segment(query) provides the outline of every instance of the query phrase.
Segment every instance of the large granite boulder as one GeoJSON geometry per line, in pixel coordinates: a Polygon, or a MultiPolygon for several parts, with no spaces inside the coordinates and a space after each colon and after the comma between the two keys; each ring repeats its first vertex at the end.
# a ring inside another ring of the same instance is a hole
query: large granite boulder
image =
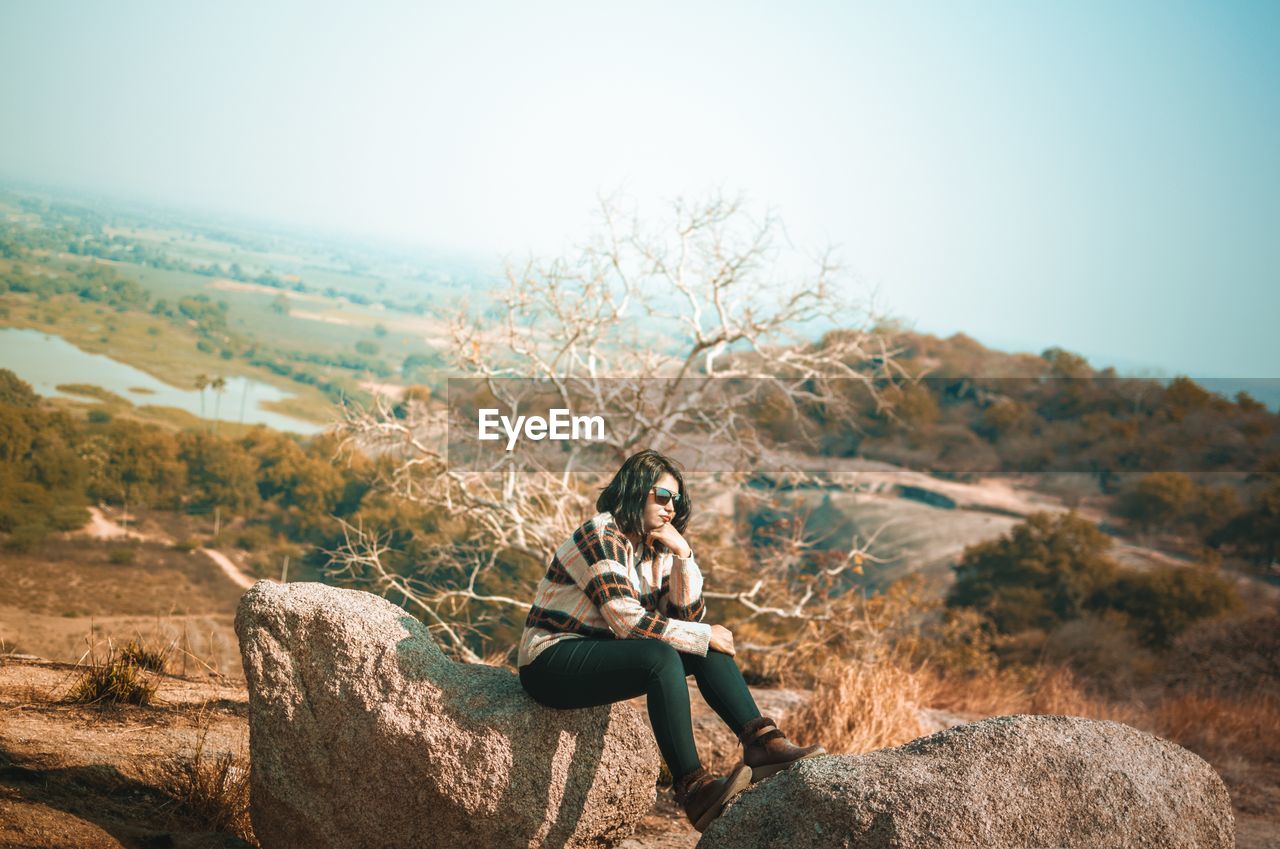
{"type": "Polygon", "coordinates": [[[828,756],[807,760],[754,786],[737,798],[704,834],[697,849],[749,849],[785,846],[789,849],[868,849],[875,847],[930,849],[1053,847],[1059,849],[1125,847],[1228,849],[1234,846],[1234,819],[1228,794],[1218,774],[1200,757],[1172,743],[1120,723],[1064,716],[1015,715],[995,717],[945,730],[899,747],[856,756],[828,756]]]}
{"type": "Polygon", "coordinates": [[[492,667],[457,663],[444,656],[425,627],[399,607],[374,594],[309,583],[276,584],[262,580],[243,595],[234,621],[249,689],[252,823],[263,849],[357,849],[361,847],[600,847],[627,837],[654,804],[659,757],[645,714],[628,704],[564,711],[546,709],[529,698],[512,672],[492,667]]]}

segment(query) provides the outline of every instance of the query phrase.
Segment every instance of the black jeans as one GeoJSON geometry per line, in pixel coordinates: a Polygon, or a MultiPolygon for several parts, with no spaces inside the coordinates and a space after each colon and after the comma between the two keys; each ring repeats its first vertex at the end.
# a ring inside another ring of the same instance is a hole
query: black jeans
{"type": "Polygon", "coordinates": [[[654,638],[626,639],[580,637],[564,639],[543,650],[531,663],[519,669],[522,686],[537,702],[552,708],[578,708],[606,704],[646,694],[648,712],[658,746],[674,779],[683,777],[701,766],[694,741],[686,676],[693,674],[704,699],[735,733],[741,733],[747,722],[761,715],[732,655],[710,649],[706,657],[679,652],[669,644],[654,638]]]}

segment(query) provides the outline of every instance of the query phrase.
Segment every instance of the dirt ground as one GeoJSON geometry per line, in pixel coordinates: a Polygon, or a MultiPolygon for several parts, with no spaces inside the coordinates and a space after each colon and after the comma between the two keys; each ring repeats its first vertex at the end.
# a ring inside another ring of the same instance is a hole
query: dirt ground
{"type": "Polygon", "coordinates": [[[213,561],[199,551],[185,552],[157,542],[135,543],[130,562],[117,562],[122,543],[80,538],[50,542],[31,554],[6,552],[0,559],[0,585],[6,588],[0,599],[0,651],[30,654],[53,660],[76,662],[92,649],[102,656],[109,640],[120,646],[137,635],[154,647],[171,645],[178,672],[207,668],[243,680],[243,675],[232,623],[242,588],[233,583],[213,561]]]}
{"type": "Polygon", "coordinates": [[[160,703],[149,707],[97,708],[56,704],[76,676],[74,664],[9,656],[0,661],[0,847],[81,847],[88,849],[151,847],[243,847],[249,845],[231,835],[209,832],[179,810],[145,778],[145,766],[169,755],[189,752],[196,743],[201,727],[207,725],[206,751],[248,754],[247,694],[243,687],[212,676],[200,681],[165,675],[159,689],[160,703]]]}

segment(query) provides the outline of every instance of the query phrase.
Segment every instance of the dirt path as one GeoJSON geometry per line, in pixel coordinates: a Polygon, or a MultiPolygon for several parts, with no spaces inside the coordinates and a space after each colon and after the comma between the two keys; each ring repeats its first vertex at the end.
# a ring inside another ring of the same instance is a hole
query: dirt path
{"type": "Polygon", "coordinates": [[[245,589],[251,588],[258,579],[246,575],[229,557],[214,549],[201,548],[197,550],[206,556],[214,562],[232,582],[245,589]]]}
{"type": "Polygon", "coordinates": [[[78,533],[97,539],[109,540],[122,538],[171,544],[172,540],[163,534],[143,533],[120,524],[106,517],[101,508],[94,506],[88,508],[90,513],[90,520],[78,533]]]}
{"type": "MultiPolygon", "coordinates": [[[[165,535],[156,533],[143,533],[126,527],[107,517],[100,508],[95,506],[89,508],[90,520],[78,533],[97,539],[133,539],[164,544],[172,544],[173,540],[165,535]]],[[[248,589],[258,580],[246,574],[226,555],[216,550],[200,547],[197,551],[213,561],[232,582],[243,589],[248,589]]]]}

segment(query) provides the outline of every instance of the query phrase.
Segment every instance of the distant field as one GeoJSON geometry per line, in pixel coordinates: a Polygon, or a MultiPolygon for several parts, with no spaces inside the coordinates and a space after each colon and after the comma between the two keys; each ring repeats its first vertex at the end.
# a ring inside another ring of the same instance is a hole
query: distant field
{"type": "MultiPolygon", "coordinates": [[[[121,274],[137,281],[157,299],[176,300],[181,297],[201,293],[228,304],[228,323],[232,330],[283,348],[311,352],[352,351],[357,341],[364,339],[377,341],[389,368],[394,372],[409,353],[425,349],[422,335],[443,329],[440,324],[409,313],[372,308],[344,302],[318,293],[293,291],[168,269],[159,269],[86,257],[63,254],[56,259],[77,265],[108,264],[121,274]],[[291,303],[290,315],[281,315],[272,309],[273,301],[283,294],[291,303]],[[374,327],[380,324],[389,331],[387,336],[374,340],[374,327]]],[[[142,367],[140,362],[130,359],[137,351],[124,351],[121,359],[142,367]]],[[[350,278],[345,288],[351,290],[358,278],[350,278]]],[[[28,270],[39,266],[27,263],[28,270]]],[[[251,371],[237,372],[250,376],[251,371]]]]}
{"type": "Polygon", "coordinates": [[[128,263],[113,262],[99,258],[62,253],[52,258],[59,264],[73,264],[77,266],[91,266],[97,264],[108,264],[124,276],[134,280],[152,293],[154,297],[172,299],[199,291],[207,284],[209,278],[195,273],[172,269],[160,269],[128,263]]]}
{"type": "MultiPolygon", "coordinates": [[[[126,238],[153,245],[173,254],[197,262],[212,262],[235,261],[246,253],[243,248],[223,242],[209,239],[202,235],[182,228],[130,227],[104,226],[103,231],[106,236],[120,235],[126,238]]],[[[250,254],[257,260],[287,265],[302,264],[306,260],[298,254],[257,251],[250,254]]]]}
{"type": "MultiPolygon", "coordinates": [[[[68,293],[0,293],[0,327],[32,328],[60,336],[82,350],[105,355],[143,370],[176,387],[192,387],[198,375],[253,378],[295,395],[287,401],[263,403],[271,410],[321,423],[332,419],[334,394],[362,395],[362,387],[377,385],[395,392],[407,382],[402,372],[407,357],[418,355],[410,381],[434,380],[431,364],[447,341],[447,328],[437,312],[458,297],[460,280],[483,289],[492,282],[466,263],[447,258],[434,263],[399,249],[387,250],[289,230],[269,230],[246,222],[234,223],[215,219],[202,223],[131,209],[110,210],[73,200],[0,190],[0,236],[18,248],[13,259],[0,259],[0,277],[13,269],[37,278],[52,277],[78,285],[88,270],[105,268],[145,289],[151,304],[113,307],[68,293]],[[226,330],[240,340],[231,359],[220,356],[216,330],[187,328],[177,320],[149,312],[157,301],[168,301],[170,313],[179,300],[196,294],[226,305],[226,330]],[[250,363],[250,359],[269,361],[284,374],[250,363]]],[[[134,408],[129,415],[156,419],[159,413],[134,408]]]]}

